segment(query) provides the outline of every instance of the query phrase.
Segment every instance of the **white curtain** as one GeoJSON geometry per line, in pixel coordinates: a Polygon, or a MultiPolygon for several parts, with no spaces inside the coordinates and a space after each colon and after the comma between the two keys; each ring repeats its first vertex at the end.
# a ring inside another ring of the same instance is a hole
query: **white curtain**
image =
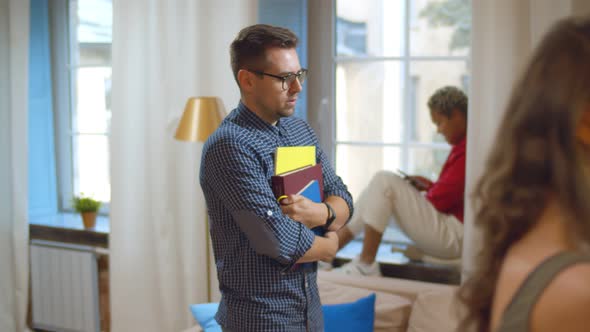
{"type": "MultiPolygon", "coordinates": [[[[111,133],[111,181],[112,185],[110,251],[111,313],[112,331],[179,331],[195,324],[187,306],[192,303],[207,302],[206,211],[198,176],[202,144],[178,142],[173,139],[175,127],[189,96],[220,96],[229,111],[238,104],[239,93],[231,72],[229,60],[229,45],[240,29],[256,22],[257,1],[205,0],[115,0],[113,6],[113,81],[111,133]]],[[[214,300],[218,299],[215,267],[211,266],[214,300]]]]}
{"type": "Polygon", "coordinates": [[[0,0],[0,295],[0,331],[27,331],[26,321],[28,298],[28,275],[29,271],[28,250],[28,215],[27,197],[28,193],[27,154],[28,61],[29,39],[29,1],[19,0],[0,0]]]}
{"type": "Polygon", "coordinates": [[[556,21],[568,15],[589,13],[590,1],[584,0],[559,1],[547,0],[496,0],[492,1],[472,1],[473,14],[472,41],[472,74],[468,124],[466,198],[465,215],[465,238],[463,252],[463,281],[472,273],[476,256],[481,248],[481,234],[474,226],[474,215],[473,202],[470,195],[473,191],[476,183],[482,172],[512,89],[513,85],[526,64],[533,50],[548,29],[556,21]]]}

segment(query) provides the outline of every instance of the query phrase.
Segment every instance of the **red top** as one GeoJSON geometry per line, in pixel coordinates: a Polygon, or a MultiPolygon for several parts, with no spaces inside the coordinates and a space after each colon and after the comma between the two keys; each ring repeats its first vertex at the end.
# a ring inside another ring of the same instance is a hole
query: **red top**
{"type": "Polygon", "coordinates": [[[454,145],[448,157],[443,166],[439,177],[437,181],[433,183],[426,193],[426,197],[434,206],[439,211],[448,214],[452,214],[463,223],[464,207],[465,173],[465,156],[466,140],[464,137],[459,144],[454,145]]]}

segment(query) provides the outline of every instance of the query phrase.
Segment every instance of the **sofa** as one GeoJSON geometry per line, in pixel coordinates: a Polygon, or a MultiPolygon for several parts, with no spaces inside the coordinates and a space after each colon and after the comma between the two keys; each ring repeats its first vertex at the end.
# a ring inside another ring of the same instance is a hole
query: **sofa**
{"type": "Polygon", "coordinates": [[[360,277],[343,275],[335,272],[327,272],[323,271],[318,274],[318,282],[322,304],[328,304],[350,302],[373,293],[376,294],[374,331],[379,332],[429,332],[433,331],[442,332],[453,332],[457,329],[461,312],[456,296],[457,286],[448,285],[385,277],[360,277]]]}
{"type": "MultiPolygon", "coordinates": [[[[440,332],[453,331],[457,329],[461,310],[456,298],[457,286],[383,277],[360,277],[343,275],[335,272],[321,271],[318,275],[318,284],[320,292],[320,297],[323,304],[331,304],[351,302],[374,293],[376,294],[374,332],[425,332],[435,331],[440,332]]],[[[203,330],[197,325],[183,332],[199,332],[203,330]]]]}

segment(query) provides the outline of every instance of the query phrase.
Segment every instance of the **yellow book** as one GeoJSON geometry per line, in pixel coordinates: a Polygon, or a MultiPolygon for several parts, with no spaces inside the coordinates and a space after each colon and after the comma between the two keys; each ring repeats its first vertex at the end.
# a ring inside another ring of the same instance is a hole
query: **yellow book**
{"type": "Polygon", "coordinates": [[[315,146],[287,146],[283,147],[277,147],[275,154],[275,175],[277,175],[307,166],[312,166],[316,164],[316,153],[315,146]]]}

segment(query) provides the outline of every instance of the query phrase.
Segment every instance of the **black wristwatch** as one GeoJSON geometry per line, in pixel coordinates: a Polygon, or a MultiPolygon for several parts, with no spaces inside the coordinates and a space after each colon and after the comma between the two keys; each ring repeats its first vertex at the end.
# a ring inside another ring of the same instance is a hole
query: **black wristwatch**
{"type": "Polygon", "coordinates": [[[323,204],[325,204],[327,208],[328,212],[328,216],[325,223],[324,228],[329,228],[330,226],[336,218],[336,214],[334,210],[328,203],[324,202],[323,204]]]}

